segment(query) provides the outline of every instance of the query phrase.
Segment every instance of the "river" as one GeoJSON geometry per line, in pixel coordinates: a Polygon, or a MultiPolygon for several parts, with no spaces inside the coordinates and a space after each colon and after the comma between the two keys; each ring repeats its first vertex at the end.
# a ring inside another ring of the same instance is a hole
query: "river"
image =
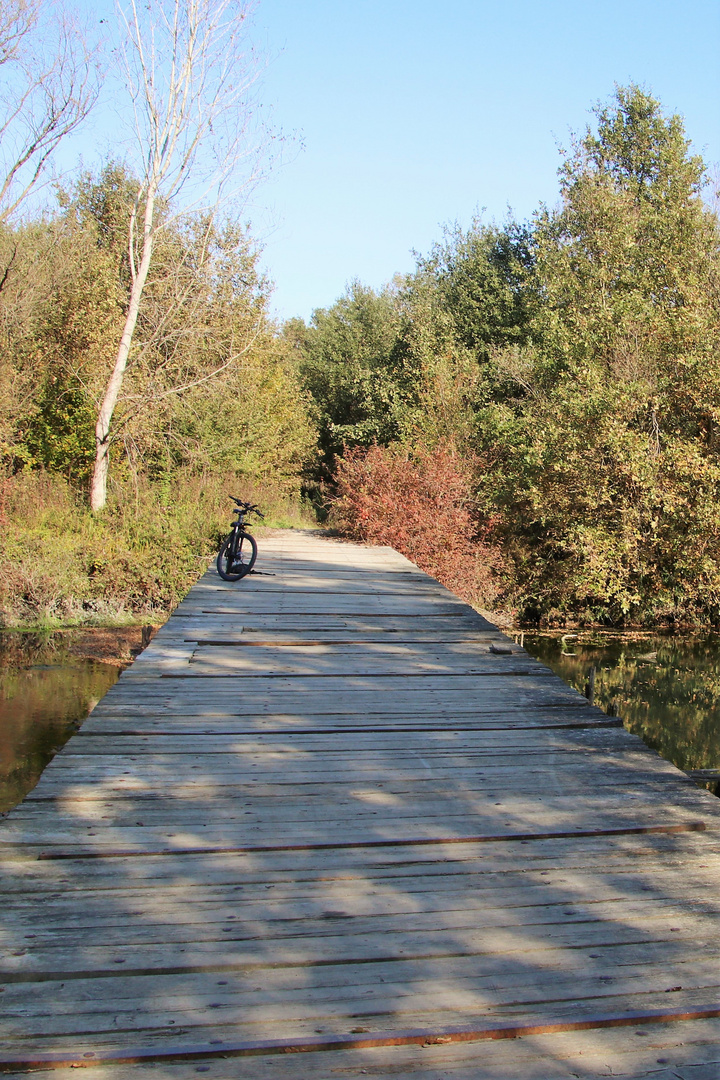
{"type": "Polygon", "coordinates": [[[591,669],[595,668],[595,702],[606,711],[621,717],[626,727],[643,738],[647,744],[683,770],[720,768],[720,634],[693,636],[606,633],[584,631],[577,633],[524,633],[521,638],[526,649],[581,692],[585,692],[591,669]]]}
{"type": "Polygon", "coordinates": [[[122,668],[131,662],[142,632],[140,628],[131,627],[118,630],[91,630],[44,633],[0,632],[0,813],[17,804],[36,783],[43,769],[117,679],[122,668]]]}

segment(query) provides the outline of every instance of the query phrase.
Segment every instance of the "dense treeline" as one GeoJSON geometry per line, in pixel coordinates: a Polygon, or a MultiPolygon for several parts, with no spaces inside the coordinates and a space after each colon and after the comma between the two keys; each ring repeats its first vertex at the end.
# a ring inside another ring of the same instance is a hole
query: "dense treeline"
{"type": "Polygon", "coordinates": [[[596,111],[594,124],[562,157],[559,206],[540,209],[528,223],[475,221],[467,231],[451,228],[411,273],[378,292],[355,282],[332,307],[276,327],[268,316],[269,283],[262,278],[251,234],[236,221],[197,213],[175,218],[159,200],[153,258],[109,435],[109,498],[103,512],[91,514],[86,503],[98,451],[97,417],[128,309],[132,278],[127,225],[139,184],[127,166],[115,161],[58,189],[56,203],[43,214],[0,225],[0,514],[3,520],[1,621],[66,621],[169,609],[207,560],[225,522],[224,493],[237,488],[278,506],[277,521],[295,513],[303,490],[338,528],[357,538],[392,544],[480,606],[505,607],[528,620],[620,623],[720,623],[720,231],[707,200],[707,169],[692,153],[681,122],[639,87],[629,86],[596,111]]]}
{"type": "MultiPolygon", "coordinates": [[[[717,218],[702,199],[707,177],[704,163],[691,154],[680,117],[664,115],[658,102],[638,87],[618,88],[610,105],[596,109],[594,128],[575,140],[561,163],[559,207],[539,209],[529,224],[487,225],[478,219],[467,232],[451,230],[411,275],[379,293],[354,283],[332,308],[315,313],[309,327],[293,320],[284,330],[296,352],[303,378],[318,405],[323,469],[328,477],[339,475],[341,500],[338,522],[355,536],[389,537],[373,508],[392,503],[409,521],[416,518],[428,451],[456,456],[458,478],[472,465],[473,483],[463,506],[473,517],[485,556],[490,543],[498,566],[493,586],[523,618],[559,621],[571,617],[616,624],[634,622],[720,621],[720,364],[718,349],[720,242],[717,218]],[[395,495],[388,498],[388,468],[399,476],[395,495]],[[373,447],[360,474],[357,454],[373,447]],[[415,461],[416,493],[407,476],[415,461]],[[341,462],[351,447],[350,470],[341,462]]],[[[417,526],[432,530],[431,512],[417,526]]]]}

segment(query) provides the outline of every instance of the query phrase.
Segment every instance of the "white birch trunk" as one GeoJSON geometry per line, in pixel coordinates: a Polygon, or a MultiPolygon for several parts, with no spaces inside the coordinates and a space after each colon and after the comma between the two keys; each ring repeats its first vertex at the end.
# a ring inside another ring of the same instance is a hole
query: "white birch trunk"
{"type": "Polygon", "coordinates": [[[90,503],[92,512],[96,513],[103,509],[106,503],[109,460],[111,422],[125,375],[142,296],[151,262],[154,237],[153,225],[154,203],[154,193],[149,193],[146,201],[143,245],[141,261],[134,275],[125,323],[112,374],[107,385],[98,415],[95,430],[96,456],[90,491],[90,503]]]}

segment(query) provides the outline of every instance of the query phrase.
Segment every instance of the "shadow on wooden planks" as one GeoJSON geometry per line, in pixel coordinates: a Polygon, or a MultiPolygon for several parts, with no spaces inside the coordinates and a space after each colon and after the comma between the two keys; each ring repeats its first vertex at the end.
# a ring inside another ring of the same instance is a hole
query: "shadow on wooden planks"
{"type": "Polygon", "coordinates": [[[290,1068],[287,1052],[341,1069],[425,1075],[413,1045],[442,1055],[448,1073],[481,1068],[492,1041],[495,1075],[516,1075],[520,1039],[524,1074],[560,1067],[548,1047],[551,1036],[573,1047],[562,1068],[572,1068],[600,1039],[611,1066],[642,1059],[627,1050],[627,1030],[706,1032],[687,1044],[687,1065],[714,1067],[712,1031],[718,1014],[718,804],[398,553],[289,534],[264,541],[257,566],[269,572],[229,586],[209,571],[44,774],[35,791],[3,821],[1,1063],[6,1070],[82,1064],[117,1074],[132,1062],[179,1067],[234,1057],[233,1069],[290,1068]],[[526,1040],[538,1043],[534,1064],[526,1040]]]}

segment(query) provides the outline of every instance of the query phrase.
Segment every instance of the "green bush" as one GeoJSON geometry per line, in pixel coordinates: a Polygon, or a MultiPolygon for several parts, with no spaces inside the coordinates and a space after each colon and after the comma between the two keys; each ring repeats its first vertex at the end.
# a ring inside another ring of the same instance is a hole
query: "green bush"
{"type": "Polygon", "coordinates": [[[162,620],[181,600],[208,565],[231,521],[229,493],[260,504],[266,515],[265,526],[314,525],[314,521],[298,496],[269,485],[249,484],[233,478],[222,480],[180,475],[170,487],[145,482],[138,487],[116,490],[104,514],[95,517],[85,508],[84,501],[63,479],[34,471],[3,480],[0,507],[5,522],[0,544],[0,626],[122,625],[140,618],[162,620]]]}

